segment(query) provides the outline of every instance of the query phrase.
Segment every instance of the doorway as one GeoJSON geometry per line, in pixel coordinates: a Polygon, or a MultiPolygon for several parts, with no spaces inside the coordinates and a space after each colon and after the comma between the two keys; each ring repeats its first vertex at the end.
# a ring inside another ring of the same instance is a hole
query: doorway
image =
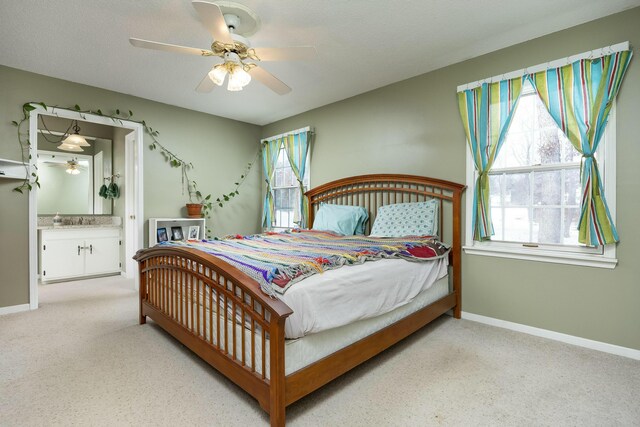
{"type": "MultiPolygon", "coordinates": [[[[38,158],[38,124],[40,116],[44,116],[75,120],[109,126],[129,133],[124,137],[125,173],[125,187],[124,208],[121,214],[124,258],[123,269],[126,278],[134,279],[135,289],[139,288],[136,265],[132,258],[135,254],[136,250],[143,247],[143,179],[143,143],[144,129],[141,123],[125,120],[116,121],[108,117],[51,107],[45,109],[39,105],[35,110],[31,111],[29,120],[30,162],[30,174],[33,170],[38,158]]],[[[38,262],[39,258],[38,235],[38,189],[34,188],[29,194],[29,305],[32,310],[38,308],[38,262]]]]}

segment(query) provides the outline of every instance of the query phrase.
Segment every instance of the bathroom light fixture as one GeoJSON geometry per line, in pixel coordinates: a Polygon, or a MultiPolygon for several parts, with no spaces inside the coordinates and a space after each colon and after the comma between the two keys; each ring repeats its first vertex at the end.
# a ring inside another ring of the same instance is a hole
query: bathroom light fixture
{"type": "Polygon", "coordinates": [[[77,120],[73,120],[65,132],[51,131],[46,124],[43,115],[38,115],[39,118],[42,124],[43,129],[38,129],[39,132],[48,143],[59,144],[57,148],[64,151],[79,152],[85,151],[80,147],[88,147],[90,146],[85,137],[79,135],[80,129],[77,120]]]}
{"type": "Polygon", "coordinates": [[[82,152],[85,150],[84,149],[77,145],[63,143],[56,147],[63,151],[78,152],[82,152]]]}
{"type": "Polygon", "coordinates": [[[73,128],[73,133],[66,137],[62,142],[64,144],[71,145],[75,145],[81,147],[89,147],[90,145],[85,138],[79,135],[80,128],[77,123],[78,122],[74,120],[72,130],[73,128]]]}

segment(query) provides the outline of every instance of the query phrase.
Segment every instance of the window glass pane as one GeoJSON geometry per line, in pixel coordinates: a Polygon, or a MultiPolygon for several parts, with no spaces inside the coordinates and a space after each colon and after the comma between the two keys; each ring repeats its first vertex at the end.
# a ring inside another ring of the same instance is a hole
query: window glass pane
{"type": "Polygon", "coordinates": [[[492,237],[493,240],[504,240],[503,234],[503,230],[502,209],[500,208],[492,208],[491,211],[492,219],[494,230],[494,234],[492,237]]]}
{"type": "Polygon", "coordinates": [[[277,168],[275,172],[275,187],[279,187],[283,186],[284,176],[284,170],[280,168],[277,168]]]}
{"type": "Polygon", "coordinates": [[[285,150],[281,148],[278,154],[277,167],[281,168],[288,164],[288,162],[285,162],[286,155],[285,150]]]}
{"type": "Polygon", "coordinates": [[[564,208],[563,231],[563,244],[574,245],[579,245],[578,236],[579,232],[577,228],[579,219],[579,208],[564,208]]]}
{"type": "Polygon", "coordinates": [[[562,243],[561,226],[561,208],[534,208],[533,212],[534,216],[532,242],[554,244],[562,243]]]}
{"type": "Polygon", "coordinates": [[[292,210],[295,209],[296,203],[297,203],[296,194],[297,193],[295,188],[291,188],[290,190],[289,188],[289,203],[288,207],[292,210]]]}
{"type": "MultiPolygon", "coordinates": [[[[565,163],[579,163],[581,160],[581,155],[567,139],[567,144],[563,144],[564,154],[563,153],[565,163]]],[[[557,132],[562,132],[559,128],[557,132]]],[[[601,141],[601,143],[603,142],[605,141],[601,141]]]]}
{"type": "Polygon", "coordinates": [[[569,169],[564,171],[565,175],[564,201],[566,205],[573,206],[579,206],[580,203],[581,191],[580,172],[578,166],[574,169],[569,169]]]}
{"type": "Polygon", "coordinates": [[[489,175],[490,195],[490,206],[500,206],[502,202],[501,201],[501,193],[502,189],[501,184],[503,174],[499,175],[489,175]]]}
{"type": "Polygon", "coordinates": [[[285,181],[285,185],[288,186],[292,186],[294,183],[295,177],[291,168],[288,168],[287,171],[285,181]]]}
{"type": "Polygon", "coordinates": [[[530,198],[529,194],[530,190],[529,179],[529,173],[512,173],[504,175],[504,191],[505,199],[504,201],[505,205],[528,206],[530,202],[530,198]]]}
{"type": "Polygon", "coordinates": [[[561,186],[562,174],[562,170],[557,170],[553,171],[534,172],[533,177],[534,181],[533,200],[534,205],[560,205],[562,200],[562,190],[561,186]]]}
{"type": "Polygon", "coordinates": [[[532,132],[526,133],[512,133],[510,128],[504,143],[494,163],[493,168],[502,168],[527,166],[531,164],[531,154],[530,154],[534,136],[532,132]]]}
{"type": "Polygon", "coordinates": [[[504,235],[504,240],[508,241],[525,242],[529,242],[530,230],[529,208],[504,208],[504,215],[505,228],[504,235]]]}
{"type": "Polygon", "coordinates": [[[275,189],[274,192],[274,203],[275,209],[280,209],[282,206],[282,190],[275,189]]]}

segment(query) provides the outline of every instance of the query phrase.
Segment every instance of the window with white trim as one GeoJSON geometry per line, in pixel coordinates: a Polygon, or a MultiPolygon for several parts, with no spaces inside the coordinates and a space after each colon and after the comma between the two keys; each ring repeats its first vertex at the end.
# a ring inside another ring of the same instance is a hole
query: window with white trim
{"type": "MultiPolygon", "coordinates": [[[[525,81],[520,99],[503,145],[489,174],[491,214],[495,233],[489,241],[473,241],[471,220],[467,217],[467,253],[606,267],[615,267],[615,244],[604,247],[588,247],[578,242],[578,225],[581,197],[580,166],[581,156],[554,121],[529,82],[525,81]]],[[[605,134],[595,155],[599,165],[611,214],[615,219],[615,112],[613,107],[605,134]]],[[[472,206],[473,192],[477,175],[470,155],[467,149],[467,206],[472,206]]]]}
{"type": "MultiPolygon", "coordinates": [[[[299,221],[299,197],[300,189],[299,184],[291,167],[284,145],[283,144],[280,148],[276,165],[272,181],[272,187],[274,199],[274,228],[292,228],[297,227],[296,221],[299,221]]],[[[310,178],[309,155],[307,155],[305,171],[305,175],[303,178],[303,184],[306,192],[309,187],[310,178]]]]}

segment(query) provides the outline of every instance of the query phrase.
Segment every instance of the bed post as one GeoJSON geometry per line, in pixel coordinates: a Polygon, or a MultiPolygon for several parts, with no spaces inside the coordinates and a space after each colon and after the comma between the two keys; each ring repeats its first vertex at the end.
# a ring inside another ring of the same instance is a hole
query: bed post
{"type": "Polygon", "coordinates": [[[462,290],[461,281],[461,221],[461,200],[463,188],[461,189],[457,189],[453,190],[453,198],[452,202],[453,216],[453,240],[452,244],[453,258],[453,289],[455,293],[455,306],[453,312],[454,318],[459,319],[461,318],[461,294],[462,290]]]}
{"type": "Polygon", "coordinates": [[[270,329],[270,384],[269,391],[270,395],[269,410],[271,427],[285,427],[285,410],[286,406],[285,395],[285,351],[284,346],[285,342],[284,335],[284,326],[286,317],[277,317],[272,315],[270,329]]]}
{"type": "Polygon", "coordinates": [[[311,198],[306,192],[305,196],[307,200],[309,209],[308,213],[307,224],[307,229],[312,229],[314,218],[314,207],[312,203],[311,198]]]}
{"type": "Polygon", "coordinates": [[[143,314],[143,303],[146,299],[147,285],[147,273],[144,272],[144,268],[145,264],[150,261],[144,261],[138,263],[139,269],[139,324],[146,324],[146,315],[143,314]]]}

